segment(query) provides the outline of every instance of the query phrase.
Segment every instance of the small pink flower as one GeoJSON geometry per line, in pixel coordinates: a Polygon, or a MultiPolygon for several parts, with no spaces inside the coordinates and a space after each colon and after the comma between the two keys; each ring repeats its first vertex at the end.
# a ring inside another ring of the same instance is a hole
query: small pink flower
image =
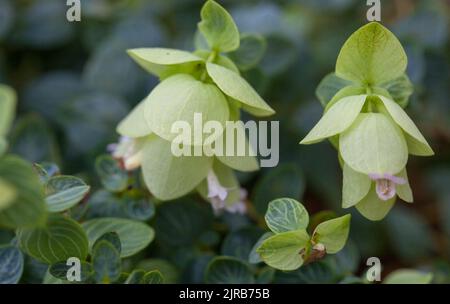
{"type": "Polygon", "coordinates": [[[396,185],[402,185],[406,184],[406,180],[400,177],[385,173],[386,174],[378,174],[374,173],[369,175],[370,179],[376,182],[376,192],[379,198],[384,201],[387,201],[395,197],[396,193],[396,185]]]}
{"type": "Polygon", "coordinates": [[[221,185],[217,177],[213,171],[214,170],[210,170],[207,177],[208,191],[208,198],[212,199],[217,197],[220,201],[224,201],[228,195],[228,192],[226,188],[221,185]]]}
{"type": "Polygon", "coordinates": [[[124,136],[119,138],[119,143],[115,143],[107,145],[107,150],[111,153],[113,157],[119,159],[123,160],[124,166],[126,170],[130,171],[138,168],[141,164],[142,158],[141,151],[137,147],[136,141],[132,138],[124,136]]]}

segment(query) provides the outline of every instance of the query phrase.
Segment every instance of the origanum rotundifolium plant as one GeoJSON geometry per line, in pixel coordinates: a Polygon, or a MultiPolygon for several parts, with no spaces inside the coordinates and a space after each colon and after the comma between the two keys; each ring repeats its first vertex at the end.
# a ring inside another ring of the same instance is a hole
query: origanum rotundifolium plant
{"type": "Polygon", "coordinates": [[[271,231],[264,234],[255,245],[255,249],[250,256],[250,262],[256,263],[262,260],[268,265],[279,270],[288,271],[296,270],[306,263],[313,262],[322,258],[327,254],[335,254],[344,248],[349,234],[351,216],[349,214],[317,223],[310,221],[308,212],[303,205],[294,199],[286,198],[281,198],[270,202],[265,217],[265,222],[271,231]],[[310,235],[308,231],[312,232],[310,235]]]}
{"type": "MultiPolygon", "coordinates": [[[[249,152],[242,156],[232,156],[215,154],[209,155],[176,156],[171,153],[171,145],[177,136],[172,127],[178,121],[184,121],[194,126],[195,115],[201,113],[203,121],[218,121],[225,131],[212,134],[204,142],[192,137],[182,148],[192,150],[221,141],[226,151],[227,134],[226,121],[239,121],[240,109],[257,116],[266,116],[274,114],[274,110],[267,104],[240,74],[238,66],[229,58],[240,58],[240,44],[251,46],[256,55],[262,53],[266,43],[260,36],[247,34],[241,36],[235,23],[227,11],[214,1],[207,1],[201,11],[201,21],[198,25],[197,42],[197,50],[193,52],[163,48],[141,48],[128,50],[128,54],[142,67],[150,73],[159,77],[160,82],[152,91],[118,126],[117,131],[122,137],[119,144],[113,147],[113,156],[122,160],[126,169],[131,170],[141,167],[145,182],[151,193],[160,200],[169,200],[181,197],[195,190],[212,203],[214,209],[219,212],[225,209],[232,212],[242,212],[244,207],[245,190],[241,189],[233,170],[246,171],[256,171],[259,166],[253,153],[249,152]]],[[[251,148],[244,134],[244,138],[235,138],[235,142],[251,148]]],[[[241,66],[247,70],[249,62],[239,60],[241,66]]],[[[255,64],[255,58],[247,54],[251,64],[255,64]]]]}
{"type": "Polygon", "coordinates": [[[347,208],[355,206],[362,215],[372,221],[378,221],[386,216],[395,203],[397,196],[405,202],[412,203],[413,197],[408,179],[406,167],[409,155],[430,156],[434,154],[426,140],[404,110],[412,91],[412,85],[405,73],[407,65],[407,56],[398,39],[387,29],[379,23],[373,22],[364,26],[351,35],[342,48],[337,60],[335,74],[328,75],[319,86],[317,94],[325,108],[323,116],[317,124],[301,142],[301,144],[314,144],[328,138],[338,151],[339,158],[343,171],[342,207],[347,208]]]}

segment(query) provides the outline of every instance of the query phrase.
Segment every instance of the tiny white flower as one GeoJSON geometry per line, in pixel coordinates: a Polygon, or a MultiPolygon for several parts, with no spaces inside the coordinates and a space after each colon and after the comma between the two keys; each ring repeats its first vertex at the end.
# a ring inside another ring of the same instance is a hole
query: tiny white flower
{"type": "Polygon", "coordinates": [[[245,214],[246,210],[245,200],[247,196],[247,191],[241,188],[239,201],[229,204],[226,203],[226,199],[230,190],[222,186],[219,181],[213,170],[210,170],[207,177],[208,191],[208,197],[210,201],[213,208],[215,214],[218,215],[225,211],[232,213],[245,214]]]}

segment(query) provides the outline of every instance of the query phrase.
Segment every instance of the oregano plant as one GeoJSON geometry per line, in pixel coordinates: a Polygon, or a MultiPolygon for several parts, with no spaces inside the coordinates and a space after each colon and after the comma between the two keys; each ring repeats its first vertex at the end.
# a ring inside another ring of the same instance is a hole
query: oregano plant
{"type": "Polygon", "coordinates": [[[318,88],[318,95],[325,107],[323,117],[301,142],[301,144],[313,144],[328,138],[338,151],[339,160],[343,171],[342,208],[356,207],[363,216],[374,221],[382,220],[393,206],[398,197],[408,203],[413,203],[413,195],[409,183],[406,167],[409,155],[430,156],[434,154],[426,140],[404,110],[408,102],[408,98],[412,92],[410,81],[405,73],[407,65],[407,57],[402,46],[394,34],[379,23],[372,22],[357,30],[345,43],[338,56],[335,74],[327,76],[318,88]]]}
{"type": "MultiPolygon", "coordinates": [[[[171,152],[171,144],[177,138],[172,126],[178,121],[184,121],[194,128],[196,114],[201,114],[204,121],[217,121],[223,126],[224,132],[211,134],[204,142],[193,137],[183,148],[193,150],[222,141],[226,150],[227,137],[231,136],[225,126],[226,122],[239,120],[241,109],[259,117],[271,115],[275,112],[240,74],[239,69],[229,56],[238,51],[242,40],[247,47],[247,52],[257,52],[265,47],[263,40],[258,36],[245,35],[241,38],[237,27],[229,13],[215,1],[207,1],[201,11],[201,20],[198,25],[198,40],[203,41],[194,52],[163,48],[141,48],[128,50],[128,54],[144,69],[159,78],[160,82],[144,100],[119,124],[117,131],[123,136],[119,144],[114,148],[113,156],[122,159],[127,171],[141,167],[145,182],[152,194],[160,200],[169,200],[178,198],[195,190],[212,203],[216,211],[226,209],[235,213],[243,209],[243,193],[233,170],[248,172],[258,170],[257,159],[249,153],[243,156],[213,155],[174,156],[171,152]]],[[[250,146],[246,138],[237,138],[236,143],[250,146]]],[[[245,57],[241,64],[248,68],[245,57]]],[[[246,134],[238,132],[238,137],[246,134]]]]}

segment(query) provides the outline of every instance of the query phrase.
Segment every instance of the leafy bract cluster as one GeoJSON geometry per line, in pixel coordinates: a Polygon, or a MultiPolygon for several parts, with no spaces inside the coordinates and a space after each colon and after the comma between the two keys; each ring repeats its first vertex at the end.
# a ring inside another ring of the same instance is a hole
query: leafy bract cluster
{"type": "MultiPolygon", "coordinates": [[[[273,114],[273,110],[241,76],[238,67],[225,53],[239,56],[238,49],[241,43],[254,50],[264,49],[264,41],[257,36],[247,35],[240,36],[237,26],[227,11],[214,1],[207,1],[201,11],[201,21],[198,25],[200,38],[205,43],[193,53],[180,50],[161,48],[142,48],[129,50],[128,54],[142,67],[150,73],[159,77],[161,81],[145,99],[118,125],[117,132],[126,137],[126,143],[120,145],[114,156],[123,158],[126,169],[133,169],[141,166],[145,181],[149,189],[156,198],[166,200],[178,198],[196,189],[205,197],[215,202],[215,206],[229,207],[240,201],[240,188],[232,169],[243,171],[253,171],[258,169],[256,158],[249,151],[243,156],[221,156],[217,154],[210,156],[174,156],[171,152],[171,144],[177,135],[171,128],[176,121],[186,121],[192,128],[195,114],[201,112],[203,121],[218,121],[225,131],[216,132],[203,142],[193,138],[182,149],[192,149],[222,141],[226,150],[226,137],[232,135],[227,133],[225,126],[226,121],[238,121],[241,109],[257,116],[267,116],[273,114]]],[[[240,136],[238,131],[235,142],[249,146],[244,134],[240,136]]],[[[248,67],[244,59],[243,66],[248,67]]]]}
{"type": "Polygon", "coordinates": [[[286,271],[298,269],[305,263],[311,262],[322,258],[327,254],[334,254],[340,251],[346,243],[349,232],[351,215],[347,215],[322,222],[315,227],[311,227],[309,219],[309,215],[304,206],[296,200],[287,198],[281,198],[270,202],[265,217],[266,222],[271,231],[263,235],[255,246],[257,247],[256,252],[265,263],[274,268],[286,271]],[[307,229],[314,230],[310,236],[307,229]]]}
{"type": "Polygon", "coordinates": [[[339,151],[339,158],[343,171],[343,192],[342,207],[347,208],[355,206],[364,217],[374,221],[383,219],[394,205],[397,196],[407,202],[413,202],[413,196],[408,180],[406,166],[409,154],[423,156],[433,155],[433,151],[414,123],[403,110],[412,92],[412,86],[405,72],[407,65],[407,57],[399,41],[390,31],[378,23],[373,22],[363,27],[354,33],[343,46],[337,60],[336,73],[326,77],[319,87],[317,95],[325,107],[324,115],[317,124],[301,142],[303,144],[313,144],[328,138],[339,151]]]}

